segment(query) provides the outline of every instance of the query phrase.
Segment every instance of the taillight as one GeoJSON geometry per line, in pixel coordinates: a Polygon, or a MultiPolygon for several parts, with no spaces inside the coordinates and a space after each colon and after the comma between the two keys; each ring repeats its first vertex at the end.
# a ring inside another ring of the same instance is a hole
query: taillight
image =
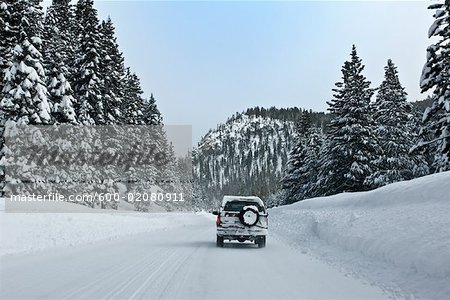
{"type": "Polygon", "coordinates": [[[221,222],[220,215],[221,214],[217,215],[216,225],[219,226],[221,222]]]}

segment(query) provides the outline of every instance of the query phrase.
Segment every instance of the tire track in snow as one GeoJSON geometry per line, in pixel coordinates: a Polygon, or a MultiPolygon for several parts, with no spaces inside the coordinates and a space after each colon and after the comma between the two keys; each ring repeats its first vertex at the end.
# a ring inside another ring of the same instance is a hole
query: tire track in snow
{"type": "MultiPolygon", "coordinates": [[[[128,280],[123,281],[108,293],[101,296],[101,299],[116,299],[124,297],[120,295],[126,294],[127,289],[134,290],[133,284],[137,283],[144,278],[148,278],[144,280],[147,281],[150,275],[156,272],[153,268],[156,267],[157,271],[162,265],[157,266],[163,256],[168,253],[161,253],[161,255],[153,256],[148,258],[146,262],[139,265],[126,278],[128,280]],[[148,271],[150,274],[146,274],[148,271]]],[[[174,251],[164,258],[163,262],[168,261],[176,251],[174,251]]],[[[132,296],[127,296],[127,298],[132,298],[132,296]]]]}
{"type": "Polygon", "coordinates": [[[125,274],[130,270],[134,269],[148,259],[148,257],[152,255],[154,251],[151,253],[146,255],[140,260],[130,265],[123,262],[120,265],[120,267],[110,269],[110,272],[106,273],[102,276],[97,277],[97,279],[73,291],[67,295],[61,298],[64,299],[71,299],[80,298],[80,296],[87,296],[82,292],[86,293],[86,291],[91,292],[95,290],[94,286],[98,286],[98,289],[101,289],[104,284],[109,282],[113,279],[117,279],[120,275],[125,274]],[[116,275],[111,279],[111,274],[116,275]]]}
{"type": "MultiPolygon", "coordinates": [[[[187,261],[196,251],[201,246],[199,246],[192,250],[186,247],[175,247],[175,251],[161,263],[157,270],[151,273],[138,289],[130,296],[130,299],[160,299],[168,291],[174,289],[172,288],[180,283],[172,280],[177,275],[181,268],[185,267],[187,261]]],[[[195,240],[194,235],[198,235],[198,230],[193,230],[186,238],[189,240],[195,240]]],[[[168,244],[169,249],[175,246],[168,244]]]]}

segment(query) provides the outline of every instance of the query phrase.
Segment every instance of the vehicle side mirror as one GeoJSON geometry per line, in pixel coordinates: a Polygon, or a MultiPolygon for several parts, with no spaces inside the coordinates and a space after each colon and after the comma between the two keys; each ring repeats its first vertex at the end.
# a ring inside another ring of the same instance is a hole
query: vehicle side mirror
{"type": "Polygon", "coordinates": [[[215,210],[211,213],[214,215],[219,215],[219,211],[215,210]]]}

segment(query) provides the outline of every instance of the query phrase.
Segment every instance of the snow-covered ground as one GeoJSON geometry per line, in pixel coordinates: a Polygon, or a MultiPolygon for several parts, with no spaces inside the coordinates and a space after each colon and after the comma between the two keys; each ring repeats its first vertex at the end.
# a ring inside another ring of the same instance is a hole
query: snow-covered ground
{"type": "Polygon", "coordinates": [[[396,183],[373,191],[361,193],[346,193],[328,197],[307,200],[288,206],[272,209],[270,213],[270,229],[290,244],[300,248],[304,252],[329,263],[349,274],[360,277],[399,296],[427,299],[450,299],[450,171],[405,182],[396,183]]]}
{"type": "Polygon", "coordinates": [[[0,255],[46,250],[50,248],[91,244],[98,241],[107,240],[159,230],[164,230],[180,226],[187,226],[193,222],[192,213],[146,213],[94,210],[84,206],[68,203],[60,203],[79,213],[1,213],[4,208],[4,199],[0,199],[0,255]]]}
{"type": "MultiPolygon", "coordinates": [[[[379,288],[371,286],[364,282],[347,276],[319,261],[269,237],[267,247],[260,249],[250,244],[226,243],[224,249],[215,246],[215,220],[204,215],[186,214],[190,224],[165,230],[158,230],[110,241],[99,241],[94,244],[55,248],[37,252],[0,256],[0,299],[183,299],[356,299],[389,299],[379,288]]],[[[175,223],[185,224],[187,220],[179,219],[179,215],[165,214],[166,218],[175,223]]]]}

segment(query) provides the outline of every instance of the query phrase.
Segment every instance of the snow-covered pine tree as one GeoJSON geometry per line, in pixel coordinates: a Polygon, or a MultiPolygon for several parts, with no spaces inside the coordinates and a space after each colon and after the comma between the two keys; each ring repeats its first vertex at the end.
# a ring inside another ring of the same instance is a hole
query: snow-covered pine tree
{"type": "Polygon", "coordinates": [[[67,65],[73,57],[74,52],[72,46],[71,17],[71,8],[68,0],[53,0],[52,4],[47,10],[44,27],[44,55],[45,67],[47,71],[47,85],[49,92],[51,101],[54,105],[52,112],[56,122],[61,123],[68,123],[77,124],[74,106],[76,102],[73,93],[71,85],[68,79],[70,76],[69,70],[67,65]]]}
{"type": "Polygon", "coordinates": [[[126,73],[125,81],[124,96],[122,104],[122,108],[123,118],[125,124],[132,124],[134,125],[143,124],[143,110],[144,100],[142,97],[143,92],[140,85],[140,81],[137,75],[131,72],[129,68],[127,68],[126,73]]]}
{"type": "Polygon", "coordinates": [[[413,160],[415,164],[413,174],[415,178],[423,176],[430,174],[430,168],[433,160],[430,155],[422,152],[416,151],[411,151],[412,148],[414,148],[416,143],[421,140],[420,133],[422,122],[422,117],[423,113],[420,111],[413,105],[412,108],[412,112],[406,126],[409,133],[410,133],[412,142],[411,144],[412,146],[409,151],[409,153],[413,160]]]}
{"type": "Polygon", "coordinates": [[[439,40],[427,48],[427,61],[423,69],[421,79],[420,85],[422,92],[432,91],[433,104],[425,110],[423,117],[424,126],[421,131],[422,140],[413,150],[417,148],[425,149],[426,152],[434,153],[434,161],[432,167],[432,171],[439,172],[450,170],[450,1],[446,0],[445,4],[433,4],[428,7],[436,10],[434,15],[435,21],[430,28],[428,34],[430,38],[434,37],[439,40]]]}
{"type": "Polygon", "coordinates": [[[0,108],[4,111],[4,119],[26,124],[48,124],[52,121],[50,116],[51,106],[48,100],[48,94],[45,82],[46,78],[43,66],[43,58],[41,52],[42,39],[41,39],[43,27],[42,22],[42,11],[38,1],[17,0],[12,7],[12,13],[21,16],[18,28],[19,35],[17,42],[12,51],[12,55],[10,66],[7,70],[4,78],[3,97],[0,102],[0,108]]]}
{"type": "Polygon", "coordinates": [[[409,152],[412,155],[419,155],[425,160],[427,168],[427,172],[428,174],[432,171],[432,167],[434,159],[434,153],[431,153],[431,151],[425,151],[430,149],[428,147],[424,147],[419,151],[416,146],[424,139],[429,140],[433,138],[433,135],[429,133],[426,137],[421,134],[423,125],[424,125],[423,118],[424,111],[427,106],[420,108],[413,105],[413,109],[412,116],[409,121],[407,126],[412,134],[413,138],[412,138],[414,142],[412,147],[409,152]]]}
{"type": "Polygon", "coordinates": [[[150,97],[146,102],[145,100],[143,111],[143,116],[142,116],[144,124],[149,125],[156,125],[161,124],[162,120],[161,115],[157,107],[155,97],[154,99],[153,92],[150,97]]]}
{"type": "MultiPolygon", "coordinates": [[[[0,37],[1,35],[0,44],[0,101],[3,97],[2,90],[3,92],[5,74],[11,63],[12,49],[17,43],[17,38],[18,18],[13,19],[12,7],[13,9],[14,0],[2,0],[0,3],[0,37]]],[[[0,108],[0,162],[4,155],[3,151],[4,139],[4,133],[6,118],[4,110],[0,108]]],[[[5,169],[3,165],[0,165],[0,195],[3,195],[4,180],[5,174],[5,169]]]]}
{"type": "Polygon", "coordinates": [[[318,171],[319,165],[318,163],[323,145],[324,141],[324,135],[321,127],[311,127],[308,134],[307,147],[306,152],[307,154],[304,161],[304,168],[303,177],[307,179],[307,183],[300,188],[299,192],[301,200],[318,196],[319,196],[316,192],[316,184],[318,176],[318,171]]]}
{"type": "Polygon", "coordinates": [[[77,21],[78,27],[76,30],[78,46],[76,50],[77,52],[77,58],[74,65],[74,69],[77,70],[73,75],[73,85],[75,97],[77,100],[75,107],[75,112],[80,123],[85,125],[100,124],[106,124],[105,110],[103,106],[102,95],[102,80],[100,72],[101,51],[99,23],[96,10],[93,6],[93,0],[79,0],[76,6],[75,16],[77,21]]]}
{"type": "Polygon", "coordinates": [[[412,179],[427,174],[427,165],[422,155],[413,155],[409,154],[409,150],[415,142],[413,128],[411,128],[411,119],[414,118],[412,105],[407,100],[407,95],[399,80],[397,69],[393,62],[389,59],[385,68],[384,80],[379,87],[375,102],[373,105],[373,116],[376,127],[375,131],[376,139],[381,147],[381,153],[375,158],[374,163],[375,168],[374,172],[367,177],[366,184],[370,186],[378,187],[395,182],[412,179]]]}
{"type": "Polygon", "coordinates": [[[64,25],[68,27],[66,27],[66,32],[68,39],[69,44],[66,50],[67,51],[67,58],[66,65],[68,69],[69,73],[67,78],[72,85],[72,87],[79,70],[77,68],[77,63],[79,56],[79,51],[77,50],[79,46],[79,41],[78,37],[80,36],[80,29],[82,29],[82,25],[78,22],[81,22],[76,17],[77,6],[70,3],[74,1],[68,0],[61,0],[64,1],[68,1],[68,6],[67,17],[68,23],[64,25]]]}
{"type": "Polygon", "coordinates": [[[10,19],[9,4],[5,1],[0,1],[0,35],[2,38],[0,41],[0,76],[1,74],[0,81],[0,88],[2,87],[3,73],[6,68],[7,64],[7,55],[9,52],[8,42],[6,38],[5,38],[8,33],[9,29],[10,19]]]}
{"type": "Polygon", "coordinates": [[[370,88],[370,83],[362,74],[364,67],[354,45],[351,52],[351,59],[345,63],[342,69],[342,82],[336,83],[334,98],[329,103],[329,110],[333,117],[332,117],[326,139],[326,145],[320,161],[320,170],[318,186],[320,186],[322,195],[329,195],[344,192],[362,191],[372,188],[365,183],[366,177],[372,173],[371,163],[378,150],[373,137],[373,124],[370,109],[370,100],[374,90],[370,88]]]}
{"type": "Polygon", "coordinates": [[[115,35],[115,29],[110,17],[107,20],[102,22],[100,27],[101,39],[101,54],[102,59],[100,67],[101,67],[102,84],[103,106],[106,118],[105,122],[108,124],[112,124],[121,122],[122,116],[120,109],[123,97],[125,72],[123,55],[119,50],[115,35]]]}
{"type": "Polygon", "coordinates": [[[13,47],[17,44],[19,19],[17,17],[17,13],[13,15],[13,11],[14,0],[2,0],[0,3],[0,37],[1,35],[0,44],[0,94],[3,89],[4,84],[3,83],[4,77],[6,70],[10,67],[13,47]]]}
{"type": "Polygon", "coordinates": [[[44,25],[44,41],[43,39],[44,54],[51,49],[51,45],[46,44],[55,35],[64,42],[64,54],[65,64],[67,65],[72,62],[75,57],[76,39],[77,35],[74,28],[75,21],[74,6],[70,4],[71,0],[52,0],[52,4],[47,7],[44,25]]]}
{"type": "Polygon", "coordinates": [[[305,161],[307,154],[307,144],[309,132],[311,125],[310,115],[306,112],[302,114],[302,115],[296,127],[297,135],[295,144],[290,153],[285,172],[285,174],[281,181],[283,190],[287,190],[284,194],[286,197],[285,204],[290,204],[302,200],[299,193],[302,187],[308,183],[308,179],[303,176],[306,171],[305,161]]]}

